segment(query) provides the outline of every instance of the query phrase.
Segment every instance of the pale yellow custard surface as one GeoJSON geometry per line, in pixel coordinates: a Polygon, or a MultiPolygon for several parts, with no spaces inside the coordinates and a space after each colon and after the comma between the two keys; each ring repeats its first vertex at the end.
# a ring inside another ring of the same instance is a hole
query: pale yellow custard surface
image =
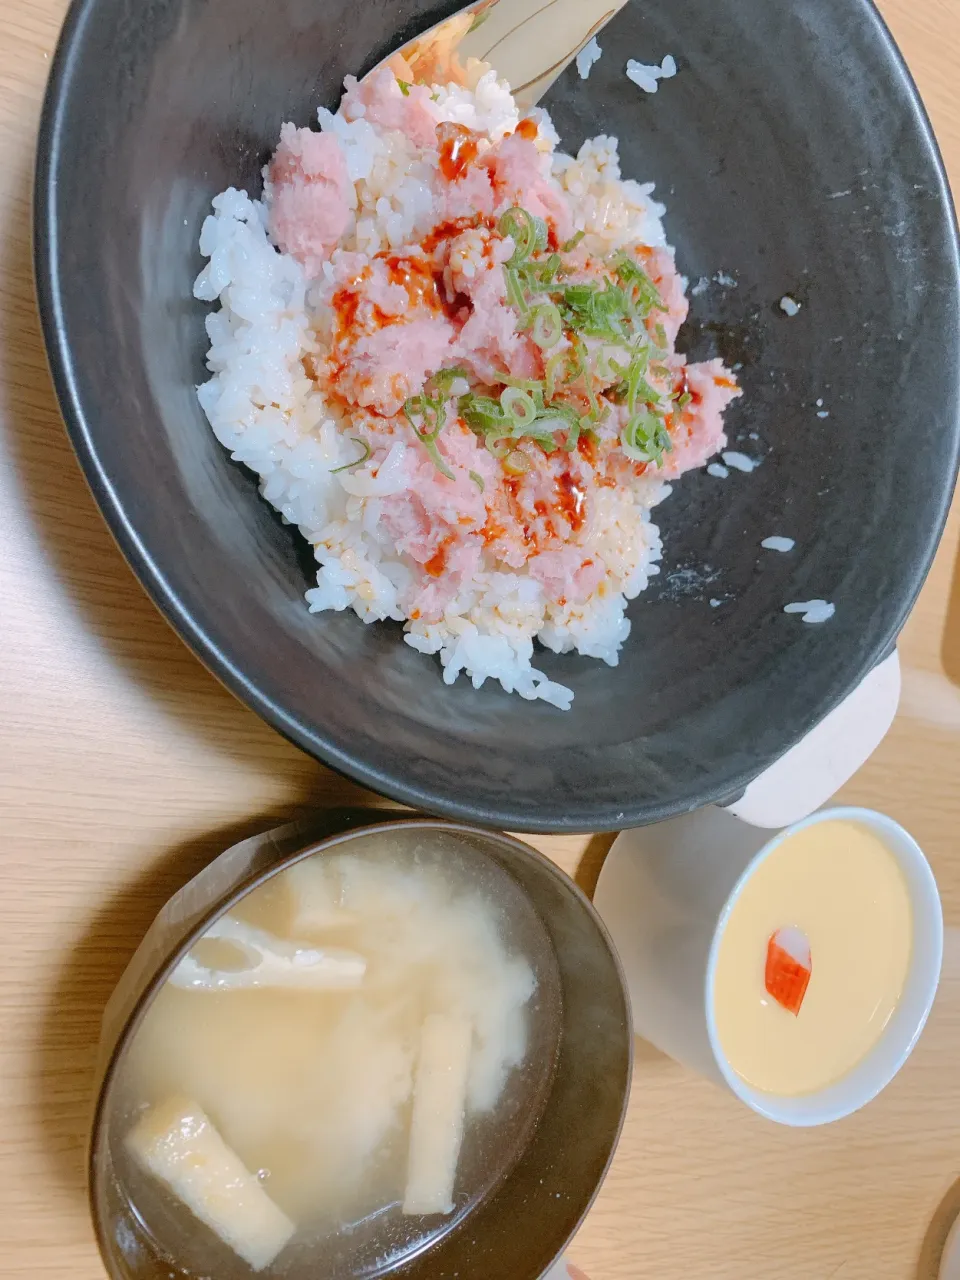
{"type": "Polygon", "coordinates": [[[815,1093],[848,1073],[875,1045],[900,1000],[910,961],[913,941],[913,919],[908,888],[895,857],[878,835],[862,824],[838,819],[814,824],[789,837],[756,868],[735,900],[720,938],[712,992],[715,1024],[721,1050],[734,1071],[753,1088],[784,1097],[815,1093]],[[800,928],[810,944],[811,976],[798,1015],[776,1003],[765,988],[765,969],[769,939],[781,928],[800,928]]]}

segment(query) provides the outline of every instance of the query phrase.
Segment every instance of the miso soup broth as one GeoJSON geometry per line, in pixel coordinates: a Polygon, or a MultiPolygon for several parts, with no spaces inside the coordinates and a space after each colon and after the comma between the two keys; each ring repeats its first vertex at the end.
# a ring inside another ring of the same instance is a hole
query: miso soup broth
{"type": "Polygon", "coordinates": [[[305,1268],[330,1280],[384,1273],[449,1230],[505,1177],[527,1144],[549,1093],[560,1029],[559,976],[550,941],[538,915],[511,876],[461,836],[400,829],[310,857],[268,881],[217,922],[182,961],[149,1008],[121,1065],[111,1143],[116,1170],[148,1244],[177,1270],[198,1276],[296,1273],[305,1268]]]}

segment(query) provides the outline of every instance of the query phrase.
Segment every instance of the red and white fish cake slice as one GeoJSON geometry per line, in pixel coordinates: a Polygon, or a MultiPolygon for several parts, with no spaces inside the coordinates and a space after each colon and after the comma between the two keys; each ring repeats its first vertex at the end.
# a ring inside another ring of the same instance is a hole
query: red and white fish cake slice
{"type": "Polygon", "coordinates": [[[808,940],[801,930],[792,926],[779,929],[769,938],[765,969],[765,987],[770,996],[795,1016],[799,1014],[812,973],[811,949],[808,940]]]}

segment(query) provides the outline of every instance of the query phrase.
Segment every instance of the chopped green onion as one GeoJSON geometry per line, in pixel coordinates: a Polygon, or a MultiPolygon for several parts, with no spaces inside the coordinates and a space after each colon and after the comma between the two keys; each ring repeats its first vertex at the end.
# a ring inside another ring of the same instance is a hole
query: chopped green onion
{"type": "Polygon", "coordinates": [[[478,488],[482,494],[485,489],[485,485],[481,476],[471,469],[468,473],[470,479],[478,488]]]}
{"type": "Polygon", "coordinates": [[[652,428],[646,420],[646,415],[634,415],[623,430],[620,437],[622,450],[631,460],[646,463],[653,462],[653,454],[650,447],[652,443],[652,428]]]}
{"type": "Polygon", "coordinates": [[[590,412],[588,416],[589,421],[596,423],[601,418],[602,412],[597,395],[594,390],[592,377],[588,376],[585,379],[585,385],[588,399],[590,406],[590,412]]]}
{"type": "Polygon", "coordinates": [[[521,318],[525,320],[528,313],[528,307],[523,287],[517,270],[508,264],[505,270],[508,300],[517,310],[520,314],[521,318]]]}
{"type": "Polygon", "coordinates": [[[455,480],[454,474],[444,461],[437,445],[437,440],[446,422],[446,411],[442,403],[429,398],[422,392],[419,396],[410,398],[403,404],[403,412],[410,423],[418,440],[423,446],[437,469],[450,480],[455,480]],[[419,427],[414,419],[417,414],[422,421],[419,427]]]}
{"type": "Polygon", "coordinates": [[[355,461],[338,467],[331,470],[330,474],[335,474],[352,469],[365,463],[371,455],[372,451],[368,443],[357,437],[350,438],[361,447],[364,451],[363,455],[355,461]]]}
{"type": "Polygon", "coordinates": [[[455,480],[455,476],[451,469],[445,463],[439,451],[435,436],[426,436],[420,435],[419,438],[438,471],[450,480],[455,480]]]}
{"type": "Polygon", "coordinates": [[[551,400],[556,390],[557,372],[568,358],[569,352],[566,350],[553,354],[547,361],[545,368],[545,383],[546,397],[551,400]]]}
{"type": "Polygon", "coordinates": [[[526,238],[527,230],[527,220],[530,216],[520,206],[512,206],[503,213],[498,222],[498,232],[505,237],[510,237],[514,239],[516,248],[526,238]]]}
{"type": "Polygon", "coordinates": [[[568,404],[557,402],[547,406],[535,424],[534,431],[542,433],[549,432],[556,446],[556,441],[553,433],[559,430],[566,433],[565,442],[562,447],[568,451],[573,451],[582,428],[582,420],[574,408],[568,404]]]}
{"type": "Polygon", "coordinates": [[[595,284],[578,284],[567,286],[558,291],[563,314],[565,327],[587,335],[622,343],[628,335],[628,328],[632,327],[634,319],[632,304],[623,289],[609,282],[601,289],[595,284]]]}
{"type": "Polygon", "coordinates": [[[615,270],[619,278],[626,284],[636,287],[643,287],[651,282],[645,271],[641,268],[637,262],[628,255],[626,251],[621,251],[616,257],[614,263],[615,270]]]}
{"type": "Polygon", "coordinates": [[[501,375],[500,380],[506,386],[515,387],[529,392],[535,396],[542,391],[543,384],[540,380],[516,378],[511,375],[501,375]]]}
{"type": "MultiPolygon", "coordinates": [[[[504,267],[507,302],[518,314],[518,330],[527,330],[543,352],[544,378],[525,379],[499,373],[490,385],[501,393],[479,394],[474,390],[457,396],[459,415],[494,457],[528,469],[535,455],[517,455],[516,441],[528,441],[550,454],[560,447],[572,453],[583,433],[597,439],[595,428],[609,420],[612,401],[626,406],[627,425],[620,434],[624,450],[637,461],[662,463],[663,454],[673,448],[665,422],[666,415],[677,415],[689,401],[689,394],[659,392],[653,382],[671,383],[672,372],[664,362],[670,349],[663,324],[653,324],[651,310],[665,308],[657,288],[642,266],[626,251],[608,258],[600,281],[570,281],[561,253],[572,251],[585,237],[580,231],[557,251],[549,252],[547,224],[518,205],[507,209],[498,222],[499,233],[513,241],[514,252],[504,267]]],[[[458,368],[440,371],[408,405],[415,431],[425,445],[435,442],[446,420],[446,403],[458,378],[471,381],[468,371],[458,368]]]]}
{"type": "Polygon", "coordinates": [[[529,471],[530,467],[530,463],[527,457],[523,453],[518,450],[514,450],[507,455],[503,461],[503,466],[505,471],[512,475],[521,475],[529,471]]]}
{"type": "Polygon", "coordinates": [[[488,397],[478,396],[472,393],[459,398],[459,412],[468,426],[475,432],[482,435],[487,435],[494,431],[498,437],[507,434],[508,421],[499,401],[488,397]]]}
{"type": "Polygon", "coordinates": [[[441,395],[448,396],[453,383],[458,380],[467,380],[469,376],[468,372],[465,368],[457,366],[439,371],[429,380],[441,395]]]}
{"type": "Polygon", "coordinates": [[[567,362],[564,369],[564,380],[567,385],[573,384],[586,372],[583,357],[585,346],[575,333],[572,338],[572,344],[566,353],[567,357],[567,362]]]}
{"type": "Polygon", "coordinates": [[[647,314],[653,309],[667,310],[655,285],[643,269],[623,251],[616,257],[615,270],[621,282],[635,293],[638,306],[647,314]]]}
{"type": "Polygon", "coordinates": [[[537,416],[537,407],[530,394],[515,387],[507,386],[500,396],[500,403],[504,412],[511,420],[515,426],[523,428],[532,425],[537,416]]]}
{"type": "Polygon", "coordinates": [[[649,350],[641,347],[632,357],[622,383],[616,387],[617,399],[625,400],[631,415],[635,413],[637,406],[637,401],[643,387],[647,386],[645,378],[649,362],[649,350]]]}
{"type": "Polygon", "coordinates": [[[542,349],[546,350],[556,345],[563,333],[561,316],[558,308],[551,302],[546,302],[535,307],[531,313],[533,319],[532,336],[534,342],[542,349]]]}
{"type": "MultiPolygon", "coordinates": [[[[514,253],[507,263],[508,267],[517,268],[524,264],[537,248],[540,233],[537,224],[540,220],[536,219],[521,206],[514,206],[505,211],[498,223],[498,230],[502,236],[511,238],[514,242],[515,248],[514,253]]],[[[545,224],[544,226],[544,244],[545,242],[545,224]]]]}
{"type": "Polygon", "coordinates": [[[409,96],[409,93],[412,86],[411,83],[404,80],[398,79],[397,83],[401,91],[404,96],[409,96]]]}
{"type": "Polygon", "coordinates": [[[563,301],[569,307],[576,310],[580,310],[588,308],[598,290],[595,285],[587,284],[568,285],[563,291],[563,301]]]}
{"type": "Polygon", "coordinates": [[[539,430],[544,430],[550,423],[549,430],[558,429],[567,429],[572,425],[580,421],[579,416],[574,408],[569,404],[561,402],[555,402],[547,406],[539,417],[536,424],[539,430]]]}
{"type": "MultiPolygon", "coordinates": [[[[612,354],[609,344],[601,347],[597,353],[594,368],[596,375],[606,387],[619,384],[628,366],[622,365],[612,354]]],[[[622,348],[616,349],[622,354],[622,348]]]]}
{"type": "Polygon", "coordinates": [[[532,280],[542,289],[548,289],[557,278],[563,267],[562,259],[558,253],[553,253],[542,261],[527,265],[523,269],[532,280]]]}
{"type": "Polygon", "coordinates": [[[590,418],[595,421],[600,417],[599,403],[593,387],[593,372],[589,360],[589,353],[581,337],[577,334],[574,339],[574,349],[579,360],[580,370],[586,392],[590,405],[590,418]]]}
{"type": "Polygon", "coordinates": [[[662,419],[649,411],[643,410],[631,418],[621,435],[621,445],[624,451],[632,460],[645,463],[655,462],[661,467],[664,452],[672,452],[673,445],[662,419]]]}
{"type": "Polygon", "coordinates": [[[580,416],[572,405],[563,403],[559,403],[551,407],[555,413],[559,414],[569,426],[580,422],[580,416]]]}
{"type": "Polygon", "coordinates": [[[421,415],[421,427],[416,426],[407,407],[412,402],[408,401],[404,406],[404,412],[410,421],[418,435],[423,439],[436,440],[443,429],[446,421],[446,410],[442,401],[430,399],[423,392],[414,402],[413,412],[421,415]]]}
{"type": "Polygon", "coordinates": [[[677,408],[682,411],[692,400],[692,396],[689,392],[685,392],[680,395],[676,402],[677,408]]]}

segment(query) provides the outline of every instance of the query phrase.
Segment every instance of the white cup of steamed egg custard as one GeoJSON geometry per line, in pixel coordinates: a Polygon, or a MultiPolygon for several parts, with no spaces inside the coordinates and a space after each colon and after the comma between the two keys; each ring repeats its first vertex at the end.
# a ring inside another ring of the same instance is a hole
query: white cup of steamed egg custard
{"type": "Polygon", "coordinates": [[[656,826],[623,833],[610,851],[594,900],[617,945],[627,975],[636,1032],[675,1059],[724,1086],[758,1114],[790,1126],[813,1126],[841,1119],[865,1105],[893,1079],[915,1046],[931,1009],[939,979],[943,940],[942,912],[934,877],[921,849],[903,828],[886,816],[860,808],[825,809],[770,836],[718,808],[708,808],[656,826]]]}

